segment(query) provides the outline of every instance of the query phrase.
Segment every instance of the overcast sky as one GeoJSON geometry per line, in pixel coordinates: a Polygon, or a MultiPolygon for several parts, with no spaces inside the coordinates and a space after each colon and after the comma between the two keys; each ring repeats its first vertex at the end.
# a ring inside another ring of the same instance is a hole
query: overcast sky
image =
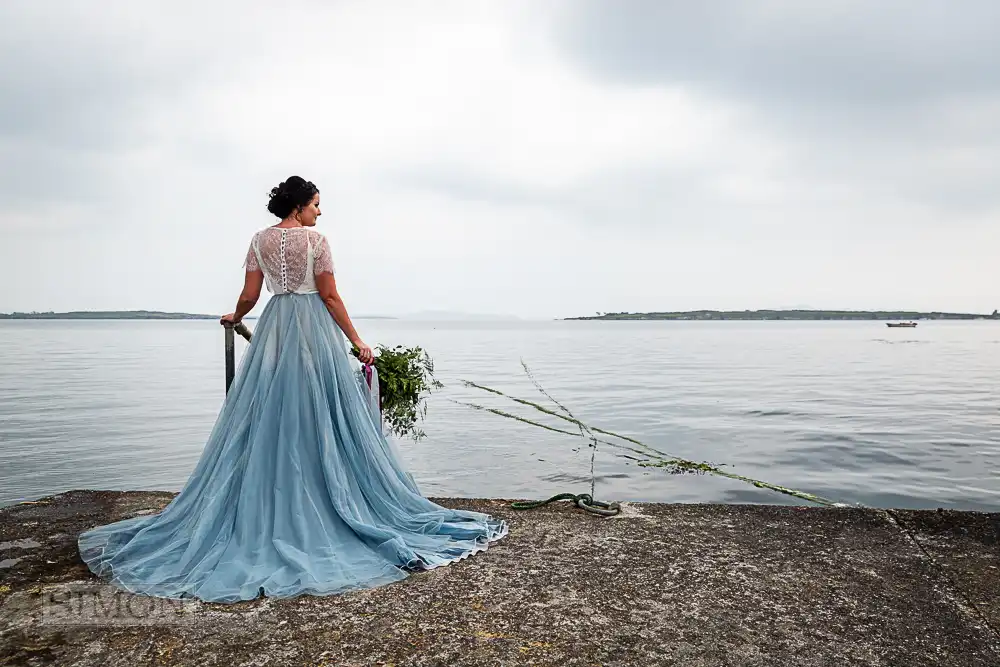
{"type": "Polygon", "coordinates": [[[434,309],[552,318],[605,311],[792,307],[937,309],[990,312],[1000,303],[1000,1],[838,0],[628,1],[461,0],[320,2],[204,1],[11,1],[0,5],[0,310],[139,309],[230,312],[243,281],[242,264],[253,231],[277,221],[266,212],[267,190],[293,173],[314,181],[322,191],[321,229],[331,240],[342,294],[354,314],[399,314],[434,309]]]}

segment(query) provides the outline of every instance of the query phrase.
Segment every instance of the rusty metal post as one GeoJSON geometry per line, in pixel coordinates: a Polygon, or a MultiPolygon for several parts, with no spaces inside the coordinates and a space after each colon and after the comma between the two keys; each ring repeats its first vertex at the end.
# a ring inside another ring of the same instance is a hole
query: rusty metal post
{"type": "Polygon", "coordinates": [[[224,325],[225,333],[225,357],[226,393],[228,394],[231,385],[235,375],[235,352],[234,327],[227,324],[224,325]]]}
{"type": "Polygon", "coordinates": [[[250,330],[241,322],[234,325],[223,323],[225,331],[225,340],[224,344],[225,348],[226,384],[226,393],[228,393],[235,376],[235,350],[234,331],[243,337],[249,343],[252,337],[250,330]]]}

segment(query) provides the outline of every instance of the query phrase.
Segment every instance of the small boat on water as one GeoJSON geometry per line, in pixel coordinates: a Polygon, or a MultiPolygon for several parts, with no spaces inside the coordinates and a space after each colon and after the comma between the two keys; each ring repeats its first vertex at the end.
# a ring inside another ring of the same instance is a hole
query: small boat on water
{"type": "Polygon", "coordinates": [[[913,328],[917,326],[917,322],[910,321],[908,322],[887,322],[886,325],[891,328],[913,328]]]}

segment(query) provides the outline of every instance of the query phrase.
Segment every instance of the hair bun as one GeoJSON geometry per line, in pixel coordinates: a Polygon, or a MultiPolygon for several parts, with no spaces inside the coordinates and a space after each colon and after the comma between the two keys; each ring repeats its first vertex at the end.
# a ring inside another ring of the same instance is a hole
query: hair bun
{"type": "Polygon", "coordinates": [[[285,219],[297,209],[308,204],[319,191],[313,183],[298,176],[292,176],[270,190],[267,210],[280,219],[285,219]]]}

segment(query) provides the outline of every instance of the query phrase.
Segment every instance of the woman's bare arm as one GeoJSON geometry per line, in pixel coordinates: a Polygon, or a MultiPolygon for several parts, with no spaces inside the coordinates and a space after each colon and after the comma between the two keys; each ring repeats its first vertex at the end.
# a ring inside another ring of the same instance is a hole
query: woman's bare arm
{"type": "Polygon", "coordinates": [[[252,271],[246,271],[245,282],[243,289],[238,299],[235,311],[221,318],[223,322],[229,322],[234,324],[240,322],[244,316],[250,312],[259,300],[264,278],[263,272],[260,269],[252,271]]]}
{"type": "Polygon", "coordinates": [[[351,343],[359,349],[359,359],[364,363],[371,363],[373,356],[372,350],[362,341],[349,316],[345,305],[337,289],[334,274],[327,272],[323,272],[315,276],[316,283],[319,293],[332,317],[351,343]]]}

